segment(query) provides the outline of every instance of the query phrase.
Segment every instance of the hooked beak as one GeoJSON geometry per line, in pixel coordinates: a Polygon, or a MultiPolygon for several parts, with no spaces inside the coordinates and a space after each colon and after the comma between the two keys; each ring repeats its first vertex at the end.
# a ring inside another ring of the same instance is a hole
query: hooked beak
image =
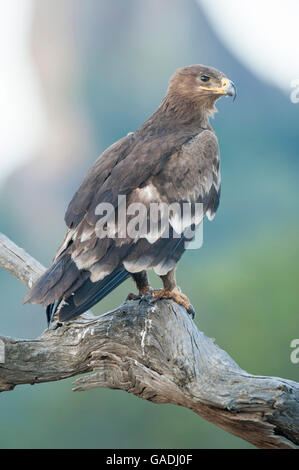
{"type": "Polygon", "coordinates": [[[224,86],[223,90],[224,94],[233,98],[233,101],[235,101],[237,94],[236,87],[234,83],[230,80],[226,79],[223,79],[224,82],[226,80],[225,88],[224,86]]]}
{"type": "Polygon", "coordinates": [[[227,78],[225,77],[221,79],[221,85],[218,87],[208,87],[202,86],[199,88],[221,95],[230,96],[233,98],[233,102],[236,98],[237,92],[236,93],[236,88],[233,82],[227,78]]]}

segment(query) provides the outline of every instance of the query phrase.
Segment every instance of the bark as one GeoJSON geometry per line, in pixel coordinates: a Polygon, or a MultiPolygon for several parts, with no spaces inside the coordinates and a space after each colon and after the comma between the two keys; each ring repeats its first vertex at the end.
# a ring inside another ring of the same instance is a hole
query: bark
{"type": "MultiPolygon", "coordinates": [[[[226,352],[220,349],[214,341],[200,332],[185,310],[172,301],[164,300],[155,303],[132,301],[127,301],[118,308],[99,317],[86,313],[74,321],[66,323],[59,327],[55,325],[34,340],[20,340],[0,336],[4,353],[3,362],[0,366],[0,391],[12,390],[16,385],[55,381],[85,373],[75,381],[75,392],[97,387],[120,389],[156,403],[171,403],[186,407],[222,428],[260,448],[293,448],[294,444],[299,445],[299,384],[293,381],[275,377],[254,376],[241,369],[226,352]]],[[[39,263],[0,233],[0,265],[30,287],[44,269],[39,263]]]]}

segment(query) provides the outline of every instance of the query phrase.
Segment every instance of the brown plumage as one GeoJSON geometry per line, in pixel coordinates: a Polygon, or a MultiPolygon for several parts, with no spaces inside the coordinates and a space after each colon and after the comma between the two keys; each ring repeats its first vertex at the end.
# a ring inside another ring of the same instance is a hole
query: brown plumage
{"type": "MultiPolygon", "coordinates": [[[[126,196],[127,204],[142,202],[147,209],[152,202],[171,204],[189,202],[193,204],[199,202],[203,204],[203,214],[212,220],[218,207],[220,194],[219,150],[217,138],[209,122],[209,118],[214,112],[215,101],[223,95],[235,96],[235,87],[222,73],[213,68],[198,65],[181,68],[172,76],[166,96],[157,110],[137,131],[121,139],[103,153],[88,172],[69,205],[64,219],[68,228],[64,241],[58,250],[51,266],[32,288],[25,298],[25,302],[40,303],[47,307],[48,322],[57,311],[62,322],[78,316],[100,300],[131,275],[135,280],[141,296],[147,294],[152,298],[173,298],[186,307],[189,312],[193,312],[191,304],[176,286],[174,270],[185,248],[186,235],[181,231],[175,239],[173,233],[176,229],[169,218],[170,238],[160,236],[153,242],[150,234],[146,237],[119,237],[117,233],[106,238],[99,238],[97,230],[99,219],[98,206],[102,203],[110,203],[115,209],[116,219],[109,219],[107,226],[111,231],[116,230],[115,222],[120,213],[119,195],[126,196]],[[152,268],[162,278],[164,289],[152,293],[147,280],[146,270],[152,268]]],[[[127,216],[126,223],[130,222],[133,216],[127,216]]],[[[200,222],[193,219],[193,223],[198,226],[200,222]]]]}

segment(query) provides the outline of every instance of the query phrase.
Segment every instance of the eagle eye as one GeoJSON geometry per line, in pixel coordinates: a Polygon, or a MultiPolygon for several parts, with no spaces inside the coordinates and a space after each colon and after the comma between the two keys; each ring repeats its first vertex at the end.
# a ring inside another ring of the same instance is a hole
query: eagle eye
{"type": "Polygon", "coordinates": [[[201,81],[204,82],[208,82],[210,79],[211,78],[205,75],[202,75],[201,77],[201,81]]]}

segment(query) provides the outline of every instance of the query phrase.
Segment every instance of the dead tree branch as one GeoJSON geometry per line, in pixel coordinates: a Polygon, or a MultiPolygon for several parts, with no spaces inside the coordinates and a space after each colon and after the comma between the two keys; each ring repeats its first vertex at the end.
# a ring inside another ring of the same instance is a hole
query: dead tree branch
{"type": "MultiPolygon", "coordinates": [[[[229,356],[199,330],[183,308],[170,301],[162,301],[152,304],[146,302],[128,301],[118,308],[99,317],[84,313],[77,321],[66,323],[61,327],[47,330],[36,340],[20,340],[0,336],[5,350],[5,361],[0,366],[0,391],[12,390],[16,385],[55,381],[85,373],[94,373],[77,378],[75,392],[97,387],[120,389],[156,403],[170,403],[186,407],[229,432],[250,442],[260,448],[293,448],[292,443],[299,445],[299,383],[274,377],[254,376],[241,369],[229,356]]],[[[40,264],[0,233],[0,265],[28,286],[32,284],[44,270],[40,264]]]]}

